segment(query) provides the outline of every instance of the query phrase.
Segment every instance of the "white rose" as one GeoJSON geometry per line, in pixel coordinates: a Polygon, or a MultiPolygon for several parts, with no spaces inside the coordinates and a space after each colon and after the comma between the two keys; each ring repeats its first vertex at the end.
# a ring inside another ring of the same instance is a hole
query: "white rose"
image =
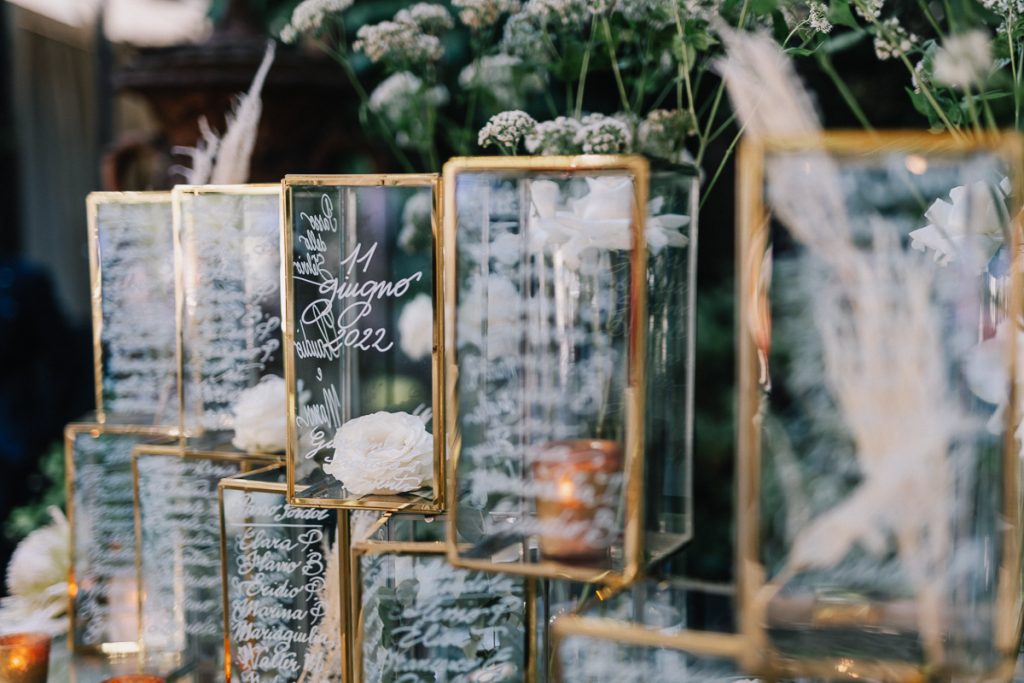
{"type": "Polygon", "coordinates": [[[431,355],[433,348],[433,305],[431,297],[426,294],[419,294],[404,306],[399,317],[398,323],[400,348],[410,360],[417,361],[431,355]]]}
{"type": "Polygon", "coordinates": [[[390,412],[382,411],[349,420],[338,429],[334,438],[334,453],[330,461],[323,464],[324,471],[339,480],[351,494],[359,496],[371,494],[386,495],[412,491],[432,484],[434,446],[432,437],[421,418],[405,412],[390,412]]]}
{"type": "Polygon", "coordinates": [[[19,543],[8,565],[6,576],[10,595],[0,599],[0,633],[42,631],[54,636],[66,632],[68,624],[66,616],[68,587],[67,580],[70,562],[69,548],[70,531],[68,521],[58,508],[50,507],[51,523],[32,532],[19,543]]]}
{"type": "Polygon", "coordinates": [[[1001,202],[1010,192],[1010,184],[1004,178],[997,190],[980,181],[967,186],[956,186],[950,192],[950,202],[938,198],[926,211],[925,216],[929,224],[910,233],[911,246],[920,251],[933,250],[935,262],[944,266],[962,256],[978,274],[985,271],[992,256],[1003,241],[1004,220],[992,196],[995,191],[1001,202]]]}
{"type": "Polygon", "coordinates": [[[273,453],[285,451],[287,436],[287,398],[284,379],[275,375],[266,375],[255,385],[241,392],[238,397],[233,408],[235,434],[232,442],[235,447],[246,452],[273,453]]]}

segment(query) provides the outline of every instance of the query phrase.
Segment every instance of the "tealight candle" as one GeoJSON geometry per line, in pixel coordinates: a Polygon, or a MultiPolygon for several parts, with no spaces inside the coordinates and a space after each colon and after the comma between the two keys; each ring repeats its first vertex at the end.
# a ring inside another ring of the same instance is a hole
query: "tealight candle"
{"type": "Polygon", "coordinates": [[[605,556],[617,535],[614,502],[618,495],[622,466],[622,450],[617,442],[599,439],[578,439],[550,443],[541,448],[532,465],[534,480],[538,490],[536,508],[540,531],[538,535],[541,553],[545,557],[565,562],[591,561],[605,556]]]}
{"type": "Polygon", "coordinates": [[[51,640],[50,636],[40,633],[24,633],[0,636],[0,681],[7,683],[46,683],[51,640]]]}
{"type": "Polygon", "coordinates": [[[102,683],[166,683],[165,678],[152,674],[143,674],[126,674],[112,677],[104,680],[102,683]]]}

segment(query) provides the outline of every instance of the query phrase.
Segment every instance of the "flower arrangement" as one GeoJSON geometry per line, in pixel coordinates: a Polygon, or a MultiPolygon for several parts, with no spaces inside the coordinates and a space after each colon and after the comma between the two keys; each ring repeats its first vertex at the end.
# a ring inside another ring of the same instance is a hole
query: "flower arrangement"
{"type": "Polygon", "coordinates": [[[351,494],[359,496],[374,494],[385,495],[410,492],[431,485],[433,481],[433,439],[422,417],[404,412],[381,411],[348,420],[335,433],[333,455],[323,466],[325,472],[339,480],[351,494]]]}
{"type": "Polygon", "coordinates": [[[287,439],[287,399],[285,382],[281,377],[274,375],[266,375],[255,385],[240,393],[233,408],[235,434],[231,443],[237,448],[246,452],[277,453],[285,451],[287,439]]]}

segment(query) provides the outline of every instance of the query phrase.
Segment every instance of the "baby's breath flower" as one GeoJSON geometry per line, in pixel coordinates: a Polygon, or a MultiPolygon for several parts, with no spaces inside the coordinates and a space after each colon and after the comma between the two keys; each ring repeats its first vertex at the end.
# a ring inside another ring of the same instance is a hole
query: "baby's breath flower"
{"type": "Polygon", "coordinates": [[[515,56],[504,54],[484,56],[466,66],[459,74],[459,85],[464,89],[480,88],[489,93],[500,107],[508,109],[517,106],[525,93],[543,91],[545,81],[534,71],[524,72],[523,60],[515,56]]]}
{"type": "Polygon", "coordinates": [[[812,30],[821,33],[830,33],[833,27],[828,18],[828,7],[822,2],[811,1],[808,6],[808,21],[812,30]]]}
{"type": "Polygon", "coordinates": [[[291,43],[295,41],[299,34],[319,30],[327,14],[342,12],[352,5],[353,0],[305,0],[295,7],[289,22],[280,33],[281,40],[286,43],[291,43]]]}
{"type": "Polygon", "coordinates": [[[673,0],[624,0],[616,5],[616,9],[630,22],[648,25],[661,28],[674,20],[673,0]]]}
{"type": "Polygon", "coordinates": [[[933,59],[934,69],[933,74],[935,81],[956,88],[967,88],[984,83],[991,70],[993,63],[992,45],[987,33],[979,29],[961,34],[947,37],[940,48],[936,51],[933,59]]]}
{"type": "Polygon", "coordinates": [[[497,147],[507,154],[514,153],[522,139],[534,129],[536,122],[529,114],[520,110],[513,110],[499,113],[491,117],[485,126],[479,131],[478,144],[485,148],[492,145],[497,147]]]}
{"type": "Polygon", "coordinates": [[[413,74],[405,71],[393,74],[379,84],[369,96],[368,108],[386,121],[396,132],[396,142],[403,147],[414,146],[428,135],[422,115],[423,106],[438,107],[445,105],[449,100],[449,94],[444,85],[426,89],[422,80],[413,74]]]}
{"type": "Polygon", "coordinates": [[[689,113],[683,109],[666,110],[662,109],[650,112],[644,121],[639,124],[638,131],[639,149],[650,156],[668,159],[674,159],[682,148],[685,137],[693,131],[694,123],[689,113]]]}
{"type": "Polygon", "coordinates": [[[436,36],[424,34],[415,24],[406,22],[384,21],[377,24],[361,26],[357,32],[357,39],[353,45],[354,50],[365,53],[372,62],[384,62],[396,65],[414,64],[424,62],[436,62],[444,54],[440,40],[436,36]]]}
{"type": "Polygon", "coordinates": [[[581,151],[580,145],[576,143],[575,137],[581,127],[581,123],[574,119],[560,116],[553,120],[540,123],[525,137],[525,147],[530,154],[547,155],[554,155],[577,154],[581,151]]]}
{"type": "Polygon", "coordinates": [[[874,41],[876,56],[883,61],[891,58],[895,58],[907,53],[913,46],[917,39],[915,35],[908,32],[899,24],[899,20],[894,17],[882,22],[876,35],[874,41]]]}
{"type": "Polygon", "coordinates": [[[412,24],[427,34],[437,36],[452,28],[454,24],[451,16],[444,6],[436,4],[421,2],[400,11],[394,17],[395,22],[412,24]]]}
{"type": "Polygon", "coordinates": [[[452,0],[452,5],[459,10],[458,15],[460,21],[471,29],[478,30],[492,26],[496,23],[503,13],[517,13],[521,7],[520,0],[452,0]]]}
{"type": "Polygon", "coordinates": [[[921,93],[922,87],[930,88],[932,83],[931,70],[932,72],[932,60],[930,56],[925,56],[914,65],[914,72],[912,75],[912,85],[914,93],[921,93]]]}
{"type": "Polygon", "coordinates": [[[632,146],[633,137],[630,126],[618,118],[605,116],[598,114],[592,114],[582,119],[582,125],[575,135],[574,142],[581,147],[582,151],[587,154],[612,154],[628,152],[632,146]]]}
{"type": "Polygon", "coordinates": [[[980,0],[983,7],[1006,18],[1017,16],[1024,14],[1024,0],[980,0]]]}
{"type": "Polygon", "coordinates": [[[521,11],[521,13],[510,16],[505,24],[500,45],[502,52],[513,55],[540,65],[551,63],[551,57],[544,40],[543,30],[532,17],[521,11]]]}
{"type": "Polygon", "coordinates": [[[589,16],[588,4],[586,0],[528,0],[522,11],[526,16],[534,18],[542,26],[548,27],[569,28],[581,25],[589,16]]]}
{"type": "Polygon", "coordinates": [[[853,5],[856,12],[865,20],[870,22],[879,18],[880,16],[884,0],[854,0],[853,5]]]}

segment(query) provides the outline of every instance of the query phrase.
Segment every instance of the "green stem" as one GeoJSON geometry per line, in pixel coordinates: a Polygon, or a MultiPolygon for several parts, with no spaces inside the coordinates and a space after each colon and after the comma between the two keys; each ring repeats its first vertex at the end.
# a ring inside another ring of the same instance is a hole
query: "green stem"
{"type": "Polygon", "coordinates": [[[974,98],[971,88],[969,86],[964,88],[964,98],[966,102],[970,119],[976,133],[981,134],[982,129],[976,106],[975,107],[974,98]]]}
{"type": "Polygon", "coordinates": [[[826,73],[841,95],[850,110],[864,129],[872,132],[874,129],[856,100],[855,96],[835,69],[828,54],[823,50],[819,50],[815,53],[818,62],[823,71],[826,73]]]}
{"type": "Polygon", "coordinates": [[[581,65],[579,80],[576,96],[576,102],[574,110],[574,118],[579,119],[582,113],[583,99],[588,72],[591,53],[594,40],[594,31],[591,27],[591,32],[584,54],[581,65]]]}
{"type": "Polygon", "coordinates": [[[610,25],[606,16],[602,16],[602,23],[606,45],[608,50],[611,63],[622,106],[627,113],[631,111],[625,87],[619,67],[610,25]]]}
{"type": "Polygon", "coordinates": [[[698,210],[702,209],[712,189],[715,185],[725,166],[735,148],[742,136],[743,129],[742,126],[732,141],[726,151],[722,159],[707,186],[701,189],[701,199],[698,210]]]}
{"type": "MultiPolygon", "coordinates": [[[[918,79],[919,89],[935,112],[954,138],[961,140],[963,137],[959,129],[952,124],[938,103],[924,79],[918,79]]],[[[912,77],[916,74],[914,68],[904,53],[900,50],[899,58],[908,70],[912,77]]]]}
{"type": "Polygon", "coordinates": [[[939,24],[930,10],[925,0],[917,0],[917,3],[922,13],[931,25],[937,36],[942,36],[944,33],[939,24]]]}
{"type": "Polygon", "coordinates": [[[1009,58],[1013,80],[1014,112],[1014,127],[1019,129],[1020,123],[1021,101],[1021,85],[1019,81],[1019,73],[1016,62],[1015,49],[1015,42],[1013,38],[1013,25],[1012,16],[1007,18],[1007,29],[1006,33],[1009,52],[1009,58]]]}

